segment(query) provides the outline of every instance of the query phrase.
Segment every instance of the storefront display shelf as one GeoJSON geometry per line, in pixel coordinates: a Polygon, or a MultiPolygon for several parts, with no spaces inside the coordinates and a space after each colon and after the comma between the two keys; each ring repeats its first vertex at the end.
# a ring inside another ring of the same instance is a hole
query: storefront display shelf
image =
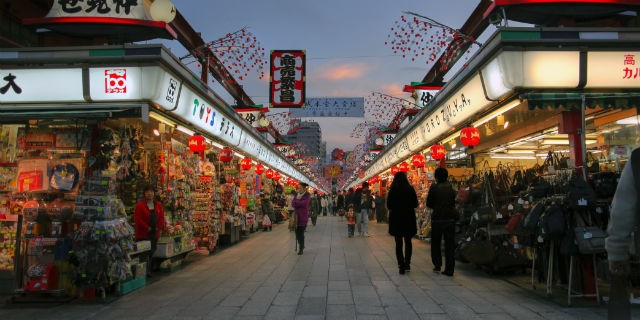
{"type": "Polygon", "coordinates": [[[146,284],[146,278],[144,277],[139,277],[141,278],[137,278],[122,282],[119,284],[117,293],[120,295],[125,295],[145,286],[146,284]]]}
{"type": "Polygon", "coordinates": [[[172,253],[160,254],[159,255],[157,250],[155,254],[154,254],[153,258],[166,259],[168,259],[182,255],[185,255],[195,249],[193,246],[191,246],[189,247],[184,249],[180,251],[172,253]]]}

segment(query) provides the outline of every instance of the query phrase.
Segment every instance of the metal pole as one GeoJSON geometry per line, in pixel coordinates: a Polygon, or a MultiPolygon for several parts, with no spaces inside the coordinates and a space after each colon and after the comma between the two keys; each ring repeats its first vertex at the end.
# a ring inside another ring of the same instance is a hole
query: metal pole
{"type": "Polygon", "coordinates": [[[586,118],[585,120],[586,114],[586,97],[583,93],[580,100],[582,100],[581,107],[581,126],[580,130],[581,150],[581,156],[583,165],[581,166],[582,174],[584,181],[587,181],[586,170],[585,166],[586,160],[586,118]]]}

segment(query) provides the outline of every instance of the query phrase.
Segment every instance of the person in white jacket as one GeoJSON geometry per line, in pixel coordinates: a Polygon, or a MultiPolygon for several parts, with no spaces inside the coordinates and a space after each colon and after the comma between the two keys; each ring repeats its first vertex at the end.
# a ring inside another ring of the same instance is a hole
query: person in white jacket
{"type": "MultiPolygon", "coordinates": [[[[638,204],[640,196],[640,190],[636,190],[636,184],[634,178],[634,170],[640,170],[640,163],[632,163],[631,159],[625,166],[621,174],[614,197],[612,202],[610,218],[607,230],[608,236],[605,241],[605,245],[612,274],[628,274],[629,270],[629,256],[631,240],[630,235],[637,223],[638,215],[639,211],[638,204]]],[[[631,154],[640,153],[640,148],[636,148],[631,154]]],[[[640,248],[635,249],[640,250],[640,248]]]]}
{"type": "Polygon", "coordinates": [[[321,198],[320,202],[322,210],[322,214],[323,216],[327,216],[328,203],[329,203],[326,195],[323,195],[321,198]]]}
{"type": "MultiPolygon", "coordinates": [[[[630,236],[638,224],[640,212],[639,204],[640,194],[640,154],[640,148],[635,148],[630,159],[625,166],[620,177],[611,207],[610,219],[607,230],[608,236],[605,241],[605,247],[607,251],[611,276],[611,285],[609,297],[608,319],[622,320],[631,318],[629,283],[629,276],[631,272],[630,257],[630,248],[633,241],[630,236]]],[[[636,255],[640,254],[640,248],[636,245],[636,255]]],[[[640,231],[635,229],[636,233],[640,231]]]]}

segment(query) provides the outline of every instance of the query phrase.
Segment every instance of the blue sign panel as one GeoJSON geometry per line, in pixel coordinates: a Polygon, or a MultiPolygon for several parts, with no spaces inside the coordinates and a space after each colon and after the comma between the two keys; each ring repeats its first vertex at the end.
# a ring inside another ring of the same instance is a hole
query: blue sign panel
{"type": "Polygon", "coordinates": [[[307,98],[303,108],[290,108],[291,116],[296,118],[311,117],[364,117],[364,97],[354,97],[350,98],[307,98]]]}

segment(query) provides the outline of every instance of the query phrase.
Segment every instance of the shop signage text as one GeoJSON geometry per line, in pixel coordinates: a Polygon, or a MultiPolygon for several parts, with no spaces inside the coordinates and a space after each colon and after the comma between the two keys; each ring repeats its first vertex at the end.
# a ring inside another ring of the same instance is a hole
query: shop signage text
{"type": "Polygon", "coordinates": [[[0,103],[52,102],[80,102],[84,101],[83,92],[82,71],[79,67],[74,69],[8,69],[0,70],[0,103]]]}
{"type": "Polygon", "coordinates": [[[135,0],[114,0],[110,1],[102,0],[89,0],[85,1],[79,0],[56,0],[53,4],[46,18],[71,17],[98,17],[121,18],[147,20],[147,15],[143,3],[145,1],[135,0]]]}
{"type": "Polygon", "coordinates": [[[305,52],[301,50],[273,50],[270,59],[271,64],[270,71],[270,105],[274,108],[298,108],[303,106],[305,101],[305,52]]]}

